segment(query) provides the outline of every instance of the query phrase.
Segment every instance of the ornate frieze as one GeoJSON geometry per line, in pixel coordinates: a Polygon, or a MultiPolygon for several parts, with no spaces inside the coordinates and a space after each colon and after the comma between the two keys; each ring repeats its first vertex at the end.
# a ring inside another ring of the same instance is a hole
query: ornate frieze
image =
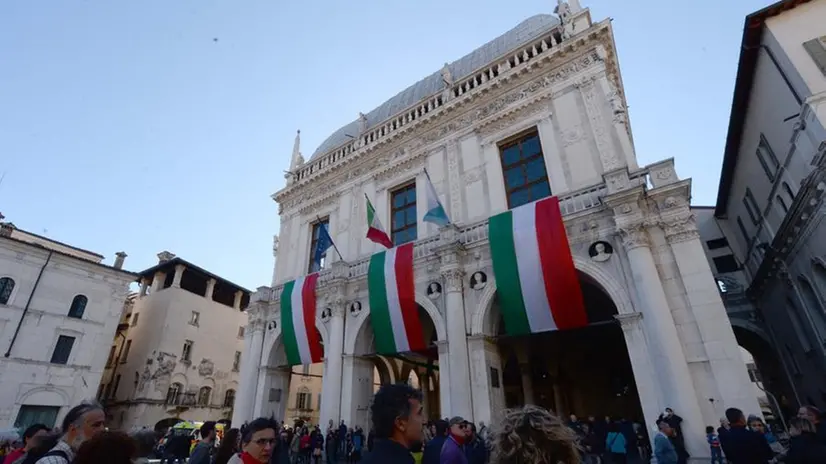
{"type": "MultiPolygon", "coordinates": [[[[538,78],[509,93],[505,94],[474,110],[467,111],[461,116],[445,122],[422,134],[410,133],[409,137],[400,141],[397,145],[384,148],[383,155],[373,156],[360,164],[352,166],[359,154],[353,154],[353,161],[342,160],[342,166],[349,165],[347,172],[322,182],[316,182],[320,177],[298,183],[273,196],[280,205],[279,214],[301,207],[301,211],[308,211],[337,200],[338,196],[335,191],[343,182],[360,177],[365,173],[371,173],[395,160],[405,160],[401,163],[409,162],[407,169],[411,169],[425,159],[425,148],[451,135],[477,124],[482,128],[499,120],[496,116],[506,117],[514,107],[525,106],[529,112],[540,112],[543,105],[536,107],[526,104],[543,92],[596,65],[603,63],[604,57],[600,57],[595,49],[560,66],[553,72],[538,78]],[[420,156],[423,160],[417,161],[420,156]]],[[[332,173],[343,170],[334,168],[326,172],[332,173]]],[[[523,118],[527,116],[523,113],[513,117],[523,118]]],[[[547,98],[548,94],[540,97],[547,98]]],[[[389,173],[381,175],[393,175],[389,173]]]]}
{"type": "Polygon", "coordinates": [[[461,221],[461,204],[462,206],[460,175],[458,162],[460,155],[457,141],[454,139],[446,142],[447,173],[450,191],[450,215],[454,221],[461,221]]]}
{"type": "Polygon", "coordinates": [[[594,76],[585,76],[579,79],[575,84],[579,89],[581,93],[585,107],[586,112],[593,133],[604,171],[608,171],[621,167],[621,163],[612,145],[609,140],[607,126],[604,120],[601,101],[598,97],[594,83],[594,76]]]}

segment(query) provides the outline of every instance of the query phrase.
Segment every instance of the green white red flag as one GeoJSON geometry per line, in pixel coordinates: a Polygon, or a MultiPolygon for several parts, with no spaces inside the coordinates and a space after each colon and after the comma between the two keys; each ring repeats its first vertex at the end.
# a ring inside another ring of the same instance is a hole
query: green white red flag
{"type": "Polygon", "coordinates": [[[368,286],[371,322],[375,338],[376,349],[379,354],[392,354],[411,351],[420,351],[426,348],[418,312],[418,306],[415,300],[415,284],[413,266],[413,243],[408,243],[373,255],[370,260],[368,271],[368,286]]]}
{"type": "Polygon", "coordinates": [[[506,331],[509,335],[515,335],[576,328],[586,326],[588,322],[578,277],[576,272],[560,210],[558,198],[552,197],[530,203],[491,217],[489,221],[489,238],[498,297],[506,331]]]}
{"type": "Polygon", "coordinates": [[[367,223],[368,228],[366,237],[373,242],[383,245],[387,248],[393,248],[393,244],[390,238],[384,229],[378,217],[372,204],[365,193],[367,213],[367,223]]]}
{"type": "Polygon", "coordinates": [[[315,325],[316,301],[316,286],[318,278],[318,273],[314,273],[284,284],[281,296],[281,318],[282,338],[289,365],[310,364],[320,362],[323,356],[323,349],[318,331],[315,325]]]}

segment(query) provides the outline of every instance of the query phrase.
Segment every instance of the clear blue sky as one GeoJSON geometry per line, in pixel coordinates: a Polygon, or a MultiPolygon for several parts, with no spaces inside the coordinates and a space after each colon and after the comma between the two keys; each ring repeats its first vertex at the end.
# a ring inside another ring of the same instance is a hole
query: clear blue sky
{"type": "MultiPolygon", "coordinates": [[[[246,0],[47,1],[13,0],[0,2],[0,171],[7,174],[0,188],[0,212],[19,227],[104,254],[110,264],[115,251],[127,251],[127,268],[138,271],[156,263],[155,254],[165,249],[250,289],[269,283],[272,269],[271,238],[278,226],[277,206],[269,196],[283,186],[296,129],[302,129],[302,150],[306,157],[333,131],[418,80],[508,30],[530,15],[553,12],[555,0],[522,0],[310,1],[246,0]]],[[[678,2],[663,0],[582,0],[596,20],[612,17],[640,165],[675,156],[679,175],[693,178],[695,204],[714,204],[744,17],[771,0],[701,0],[678,2]]]]}

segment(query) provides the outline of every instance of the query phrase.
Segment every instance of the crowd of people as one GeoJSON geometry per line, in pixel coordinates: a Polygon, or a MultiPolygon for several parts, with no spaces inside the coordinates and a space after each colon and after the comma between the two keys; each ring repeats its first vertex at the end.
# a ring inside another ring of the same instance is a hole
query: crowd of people
{"type": "MultiPolygon", "coordinates": [[[[343,421],[336,427],[331,421],[325,429],[298,422],[290,427],[271,418],[258,418],[238,428],[227,429],[219,441],[215,422],[205,422],[198,431],[199,441],[191,449],[186,436],[186,456],[179,456],[173,435],[165,441],[150,429],[138,430],[131,434],[105,429],[105,413],[98,403],[83,403],[71,409],[65,416],[59,429],[51,430],[46,425],[36,424],[24,430],[19,446],[2,456],[2,464],[144,464],[156,457],[167,463],[212,464],[333,464],[362,462],[366,464],[596,464],[645,462],[653,455],[659,464],[680,464],[688,462],[689,457],[684,441],[682,419],[669,408],[657,420],[658,431],[650,448],[644,426],[623,420],[589,418],[582,422],[573,414],[566,422],[545,409],[531,405],[505,411],[503,417],[491,428],[480,422],[479,426],[461,417],[425,422],[421,392],[405,384],[383,385],[375,395],[371,407],[371,428],[366,437],[361,427],[349,428],[343,421]]],[[[788,424],[788,435],[781,438],[775,435],[759,416],[747,416],[739,409],[729,408],[718,429],[706,427],[706,435],[712,463],[755,464],[785,463],[790,464],[826,463],[826,427],[817,408],[805,405],[788,424]]]]}

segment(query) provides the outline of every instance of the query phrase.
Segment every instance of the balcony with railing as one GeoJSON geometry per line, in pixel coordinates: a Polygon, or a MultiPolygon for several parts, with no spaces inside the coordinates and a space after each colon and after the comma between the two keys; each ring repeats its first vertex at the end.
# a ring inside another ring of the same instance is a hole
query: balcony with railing
{"type": "Polygon", "coordinates": [[[542,60],[550,60],[554,54],[562,52],[562,26],[557,25],[527,44],[478,69],[474,72],[457,80],[449,87],[396,114],[356,137],[324,154],[314,157],[295,172],[293,180],[297,183],[304,181],[325,170],[330,166],[340,163],[379,143],[408,132],[425,121],[441,113],[454,104],[468,101],[475,95],[488,91],[502,81],[538,65],[542,60]]]}

